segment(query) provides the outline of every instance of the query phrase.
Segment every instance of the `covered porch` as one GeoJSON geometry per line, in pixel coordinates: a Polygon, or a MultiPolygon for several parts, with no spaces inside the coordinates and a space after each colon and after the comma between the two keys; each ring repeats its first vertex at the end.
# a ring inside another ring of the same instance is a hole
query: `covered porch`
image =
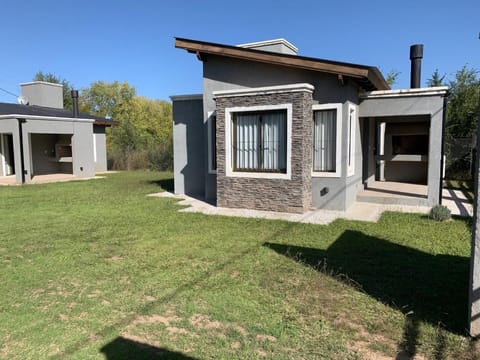
{"type": "MultiPolygon", "coordinates": [[[[425,207],[429,206],[427,199],[428,185],[397,182],[383,181],[374,182],[368,187],[360,191],[357,195],[357,202],[362,203],[367,203],[387,205],[410,206],[425,207]]],[[[473,205],[462,192],[461,190],[447,189],[442,189],[442,195],[441,204],[447,206],[453,215],[468,216],[472,216],[473,212],[473,205]]]]}
{"type": "Polygon", "coordinates": [[[363,190],[358,192],[357,201],[414,206],[433,206],[442,202],[443,154],[443,130],[447,88],[443,87],[400,90],[376,91],[362,94],[359,109],[360,118],[363,166],[362,173],[363,190]]]}

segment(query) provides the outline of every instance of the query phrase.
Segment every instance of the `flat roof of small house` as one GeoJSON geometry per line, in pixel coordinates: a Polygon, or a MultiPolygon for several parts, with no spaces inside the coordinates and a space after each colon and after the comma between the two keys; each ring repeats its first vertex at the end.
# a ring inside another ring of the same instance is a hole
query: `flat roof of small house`
{"type": "Polygon", "coordinates": [[[270,52],[242,47],[201,41],[182,38],[175,38],[175,47],[184,49],[191,53],[195,53],[200,60],[205,59],[205,55],[209,54],[251,61],[267,63],[275,65],[284,66],[334,74],[340,77],[346,77],[351,78],[356,82],[366,91],[381,90],[386,90],[390,89],[383,76],[377,67],[335,61],[309,57],[287,54],[270,52]]]}

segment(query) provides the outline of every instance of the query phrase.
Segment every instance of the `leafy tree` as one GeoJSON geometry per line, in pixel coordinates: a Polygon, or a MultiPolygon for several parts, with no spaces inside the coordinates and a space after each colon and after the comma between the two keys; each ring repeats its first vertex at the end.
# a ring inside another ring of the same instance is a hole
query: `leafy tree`
{"type": "Polygon", "coordinates": [[[455,74],[455,79],[449,82],[450,93],[447,114],[447,122],[446,131],[450,136],[459,137],[463,137],[470,136],[475,133],[478,119],[479,111],[480,82],[478,78],[478,71],[475,69],[470,69],[465,66],[455,74]]]}
{"type": "Polygon", "coordinates": [[[52,73],[46,73],[39,71],[34,75],[33,81],[42,81],[59,84],[62,84],[63,88],[63,103],[65,109],[72,109],[73,105],[71,95],[71,90],[73,90],[73,86],[65,79],[59,77],[52,73]]]}
{"type": "Polygon", "coordinates": [[[480,83],[477,70],[468,68],[465,65],[461,70],[457,71],[453,80],[449,81],[450,94],[448,98],[447,117],[445,132],[445,149],[447,158],[446,171],[447,178],[454,179],[472,179],[471,166],[473,159],[473,140],[478,122],[479,110],[480,83]]]}
{"type": "Polygon", "coordinates": [[[110,117],[116,119],[120,119],[125,112],[129,110],[129,102],[136,96],[136,90],[126,82],[120,82],[116,81],[112,83],[108,83],[103,81],[98,81],[91,84],[90,87],[82,89],[80,100],[80,106],[83,111],[103,117],[110,117]]]}
{"type": "Polygon", "coordinates": [[[398,77],[400,74],[400,72],[395,70],[392,70],[388,72],[386,79],[386,81],[390,88],[394,87],[393,86],[397,81],[398,77]]]}
{"type": "Polygon", "coordinates": [[[172,168],[173,155],[172,132],[172,111],[171,104],[165,101],[148,99],[148,98],[136,96],[136,90],[126,82],[120,82],[116,81],[112,83],[98,81],[93,83],[87,88],[82,89],[80,100],[80,107],[82,111],[88,112],[102,117],[107,116],[117,121],[119,125],[111,128],[107,134],[107,153],[114,167],[120,169],[152,168],[163,170],[172,168]]]}
{"type": "Polygon", "coordinates": [[[444,86],[445,85],[444,82],[446,75],[440,76],[438,69],[435,69],[435,70],[432,75],[427,81],[427,86],[430,87],[444,86]]]}

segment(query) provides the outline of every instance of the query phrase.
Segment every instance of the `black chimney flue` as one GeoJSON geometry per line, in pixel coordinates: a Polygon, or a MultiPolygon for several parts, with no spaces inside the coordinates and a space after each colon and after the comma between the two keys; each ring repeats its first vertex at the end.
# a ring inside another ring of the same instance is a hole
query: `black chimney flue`
{"type": "Polygon", "coordinates": [[[72,90],[71,93],[72,100],[73,106],[73,117],[77,118],[78,116],[78,90],[72,90]]]}
{"type": "Polygon", "coordinates": [[[420,88],[421,76],[421,63],[423,56],[423,44],[411,45],[410,49],[411,71],[411,75],[410,88],[420,88]]]}

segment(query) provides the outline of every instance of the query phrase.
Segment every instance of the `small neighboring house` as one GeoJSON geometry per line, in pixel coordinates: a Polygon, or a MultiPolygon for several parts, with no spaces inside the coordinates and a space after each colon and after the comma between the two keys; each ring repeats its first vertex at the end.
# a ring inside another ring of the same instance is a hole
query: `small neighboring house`
{"type": "Polygon", "coordinates": [[[85,114],[78,114],[77,91],[72,92],[74,103],[74,111],[63,109],[63,90],[62,85],[38,81],[21,84],[21,104],[5,103],[0,103],[0,177],[15,177],[15,183],[30,183],[35,176],[51,174],[69,174],[79,178],[95,177],[95,172],[107,171],[105,128],[112,125],[113,121],[85,114]]]}
{"type": "Polygon", "coordinates": [[[296,47],[283,39],[234,46],[177,38],[174,45],[195,55],[203,64],[203,94],[172,96],[174,125],[174,178],[175,193],[201,197],[222,207],[228,207],[303,213],[313,208],[346,210],[355,202],[359,192],[380,182],[425,184],[425,194],[414,199],[414,204],[431,206],[440,202],[443,156],[443,127],[447,87],[420,88],[420,66],[423,49],[421,45],[411,46],[412,74],[412,89],[390,90],[382,74],[376,67],[298,56],[296,47]]]}

